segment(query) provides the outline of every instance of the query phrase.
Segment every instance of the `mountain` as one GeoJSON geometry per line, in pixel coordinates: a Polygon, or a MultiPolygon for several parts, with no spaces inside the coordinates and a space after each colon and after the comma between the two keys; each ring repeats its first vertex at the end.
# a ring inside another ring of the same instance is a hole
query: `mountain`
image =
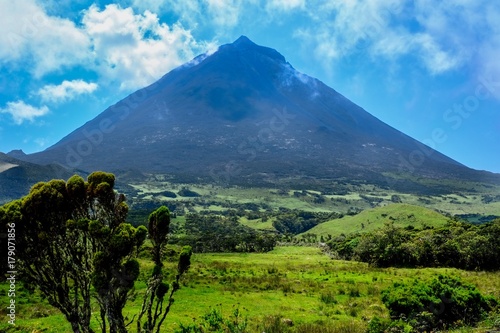
{"type": "Polygon", "coordinates": [[[12,157],[2,153],[0,153],[0,204],[16,199],[20,198],[28,193],[31,186],[40,181],[47,181],[53,179],[68,179],[73,173],[63,167],[56,165],[49,165],[43,166],[23,161],[12,157]]]}
{"type": "Polygon", "coordinates": [[[243,36],[233,43],[221,46],[212,54],[204,54],[173,70],[153,84],[134,93],[110,107],[45,151],[24,156],[24,160],[40,164],[58,163],[70,168],[113,171],[131,169],[146,173],[170,174],[180,180],[202,180],[235,184],[254,184],[272,183],[285,179],[307,180],[322,179],[344,179],[374,182],[390,186],[407,185],[399,179],[419,178],[480,180],[491,179],[498,181],[497,175],[470,169],[387,125],[320,81],[297,71],[276,50],[258,45],[243,36]]]}

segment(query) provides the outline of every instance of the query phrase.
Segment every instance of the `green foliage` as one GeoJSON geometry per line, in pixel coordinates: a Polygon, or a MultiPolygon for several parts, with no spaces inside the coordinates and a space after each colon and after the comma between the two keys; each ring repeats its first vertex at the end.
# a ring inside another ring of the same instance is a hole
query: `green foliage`
{"type": "MultiPolygon", "coordinates": [[[[152,251],[154,265],[152,274],[148,282],[148,288],[144,296],[142,306],[137,321],[137,332],[151,333],[152,332],[159,332],[161,326],[169,312],[174,300],[173,296],[180,286],[180,280],[190,267],[191,261],[192,250],[190,246],[184,246],[179,255],[177,267],[177,273],[170,285],[164,282],[162,256],[165,247],[167,243],[167,237],[169,229],[170,219],[170,213],[167,207],[161,206],[150,214],[148,226],[149,237],[153,246],[152,251]],[[142,318],[147,314],[146,318],[142,318]]],[[[142,231],[137,237],[142,237],[142,231]]]]}
{"type": "Polygon", "coordinates": [[[199,197],[200,195],[200,194],[187,188],[182,188],[178,193],[180,196],[185,197],[199,197]]]}
{"type": "Polygon", "coordinates": [[[191,259],[192,252],[192,248],[189,246],[184,246],[179,256],[178,269],[178,273],[182,275],[183,274],[187,271],[191,263],[190,259],[191,259]]]}
{"type": "Polygon", "coordinates": [[[210,332],[219,333],[242,333],[249,332],[247,329],[248,324],[247,319],[243,317],[239,308],[235,307],[232,314],[227,318],[224,317],[220,309],[214,308],[201,317],[201,320],[188,325],[179,324],[179,328],[174,333],[206,333],[210,332]]]}
{"type": "Polygon", "coordinates": [[[384,333],[389,327],[391,323],[390,319],[385,319],[379,318],[377,315],[370,320],[366,333],[384,333]]]}
{"type": "Polygon", "coordinates": [[[328,292],[322,292],[320,295],[320,299],[323,303],[328,304],[337,304],[338,302],[336,298],[334,293],[330,291],[326,291],[328,292]]]}
{"type": "Polygon", "coordinates": [[[166,237],[169,231],[170,217],[170,212],[168,208],[164,206],[162,206],[150,214],[148,221],[150,239],[156,244],[162,243],[166,237]]]}
{"type": "Polygon", "coordinates": [[[443,275],[440,275],[429,283],[423,281],[415,280],[409,283],[396,283],[391,287],[382,292],[382,300],[389,310],[391,316],[407,318],[413,326],[422,325],[425,320],[425,325],[433,328],[440,326],[444,328],[450,327],[458,323],[470,325],[474,325],[483,318],[496,302],[493,298],[485,297],[479,292],[475,286],[464,282],[457,278],[443,275]]]}
{"type": "Polygon", "coordinates": [[[359,260],[370,263],[379,267],[416,267],[420,266],[429,267],[453,267],[472,270],[480,269],[485,270],[497,270],[500,265],[500,258],[498,254],[500,250],[500,218],[491,222],[480,225],[474,225],[458,222],[451,222],[446,226],[439,228],[432,228],[421,230],[410,227],[404,228],[388,222],[384,227],[370,233],[345,235],[334,238],[328,242],[330,249],[338,254],[341,258],[359,260]]]}
{"type": "Polygon", "coordinates": [[[115,183],[115,177],[113,174],[100,171],[96,171],[98,172],[94,172],[88,176],[87,181],[89,185],[89,189],[95,189],[100,185],[106,184],[111,188],[113,188],[115,183]]]}
{"type": "Polygon", "coordinates": [[[158,194],[169,198],[175,198],[177,197],[176,193],[175,193],[171,191],[161,191],[163,192],[159,192],[158,194]]]}
{"type": "Polygon", "coordinates": [[[185,229],[186,236],[176,238],[179,244],[191,245],[194,252],[264,252],[272,250],[276,243],[276,236],[273,232],[260,231],[241,225],[235,216],[229,217],[225,217],[217,215],[208,215],[190,214],[186,216],[185,229]]]}
{"type": "MultiPolygon", "coordinates": [[[[249,311],[243,311],[243,316],[248,318],[248,332],[271,332],[266,329],[272,326],[269,317],[274,317],[281,332],[297,333],[364,332],[372,317],[389,318],[389,312],[380,299],[380,291],[392,286],[394,282],[407,283],[417,278],[423,281],[430,281],[439,274],[456,275],[463,281],[474,283],[483,295],[493,295],[500,298],[500,275],[492,272],[475,272],[444,268],[407,269],[403,268],[377,268],[364,263],[331,259],[314,246],[279,246],[269,253],[210,253],[192,255],[190,269],[180,281],[181,288],[175,295],[175,301],[159,332],[173,332],[181,321],[185,326],[193,323],[192,318],[199,318],[211,308],[219,308],[218,304],[223,304],[222,311],[225,319],[232,314],[231,305],[239,303],[249,311]],[[330,290],[335,294],[338,304],[327,304],[321,301],[321,294],[330,290]],[[350,298],[351,289],[359,289],[360,298],[350,298]],[[294,326],[287,326],[282,319],[291,319],[294,326]]],[[[17,328],[18,332],[31,332],[36,329],[48,333],[70,332],[71,328],[60,314],[37,295],[18,290],[15,303],[19,302],[17,328]],[[33,317],[36,313],[45,315],[37,319],[33,317]]],[[[141,267],[141,276],[135,286],[136,298],[130,298],[123,312],[131,320],[136,313],[148,288],[148,274],[153,268],[150,254],[139,260],[141,267]]],[[[169,245],[166,250],[175,249],[170,260],[163,259],[165,274],[163,282],[170,287],[164,297],[164,308],[168,302],[181,247],[169,245]]],[[[499,318],[497,313],[479,324],[479,331],[498,330],[494,324],[499,318]]],[[[0,302],[6,304],[8,285],[3,283],[0,287],[0,302]]],[[[438,331],[436,327],[419,330],[417,325],[410,323],[416,331],[438,331]]],[[[97,320],[92,320],[92,328],[97,332],[101,332],[97,320]]],[[[0,323],[0,331],[10,329],[6,322],[0,323]]],[[[133,323],[128,328],[130,332],[138,332],[133,323]]],[[[476,329],[465,327],[456,331],[464,332],[476,329]]],[[[417,319],[424,322],[425,316],[417,319]]]]}
{"type": "Polygon", "coordinates": [[[148,233],[148,232],[147,228],[141,225],[136,228],[136,247],[139,248],[143,244],[147,237],[148,233]]]}
{"type": "MultiPolygon", "coordinates": [[[[140,274],[139,262],[135,259],[148,234],[148,230],[143,226],[136,228],[125,222],[128,212],[128,206],[125,202],[125,196],[114,192],[115,178],[113,174],[102,172],[94,172],[88,176],[87,183],[78,175],[73,176],[66,182],[62,180],[53,180],[33,186],[28,195],[21,199],[0,207],[0,223],[7,226],[14,224],[16,229],[17,265],[22,281],[38,289],[50,304],[62,312],[70,324],[73,332],[91,333],[90,323],[92,316],[91,297],[94,296],[100,309],[101,332],[127,333],[125,321],[122,312],[140,274]]],[[[165,207],[161,207],[151,214],[149,228],[150,238],[160,254],[166,243],[169,223],[169,210],[165,207]]],[[[169,286],[162,282],[161,257],[159,254],[154,262],[160,267],[150,284],[160,302],[160,308],[166,314],[161,305],[164,296],[169,290],[169,286]]],[[[177,277],[172,285],[178,290],[180,276],[189,269],[191,252],[190,248],[185,248],[181,254],[177,277]]],[[[168,302],[168,309],[173,302],[172,290],[168,302]]],[[[163,321],[155,323],[158,329],[163,321]]],[[[152,310],[146,307],[146,311],[152,310]]]]}
{"type": "Polygon", "coordinates": [[[163,205],[149,215],[148,222],[148,231],[149,237],[153,245],[153,260],[155,264],[161,266],[161,255],[167,240],[167,236],[169,231],[170,221],[170,212],[168,208],[163,205]]]}
{"type": "Polygon", "coordinates": [[[294,235],[305,232],[309,230],[318,224],[316,220],[311,218],[309,219],[304,219],[303,217],[292,214],[287,214],[285,215],[280,215],[273,223],[273,227],[281,233],[284,234],[292,234],[294,235]]]}

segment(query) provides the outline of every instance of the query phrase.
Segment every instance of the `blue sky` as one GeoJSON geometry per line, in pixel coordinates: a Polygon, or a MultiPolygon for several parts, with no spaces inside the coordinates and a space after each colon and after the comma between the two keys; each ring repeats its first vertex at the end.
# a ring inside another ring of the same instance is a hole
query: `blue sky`
{"type": "Polygon", "coordinates": [[[172,69],[200,54],[245,35],[258,44],[275,48],[298,70],[319,79],[388,124],[472,168],[500,172],[500,1],[464,0],[445,1],[423,0],[406,1],[388,0],[189,0],[178,1],[133,0],[113,2],[78,0],[68,1],[0,0],[0,152],[18,149],[31,153],[45,149],[122,98],[159,78],[172,69]]]}

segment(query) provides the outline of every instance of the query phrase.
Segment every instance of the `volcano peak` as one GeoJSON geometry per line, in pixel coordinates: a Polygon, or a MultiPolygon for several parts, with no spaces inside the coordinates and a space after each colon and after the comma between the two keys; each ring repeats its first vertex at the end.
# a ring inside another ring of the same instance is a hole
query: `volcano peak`
{"type": "Polygon", "coordinates": [[[159,84],[140,90],[114,105],[45,151],[22,158],[37,163],[57,163],[87,171],[104,170],[113,172],[127,167],[147,173],[171,174],[180,177],[193,177],[218,181],[251,184],[262,181],[262,174],[271,179],[283,177],[314,177],[320,179],[355,179],[380,183],[387,182],[386,174],[397,174],[406,170],[420,177],[472,179],[482,175],[435,151],[382,122],[328,86],[294,70],[279,52],[271,48],[258,45],[243,35],[232,43],[221,46],[216,52],[200,56],[188,66],[184,65],[165,75],[159,84]],[[402,164],[415,152],[425,152],[425,160],[418,166],[402,164]]]}
{"type": "Polygon", "coordinates": [[[232,45],[237,46],[257,46],[255,43],[250,40],[247,36],[243,35],[241,35],[238,39],[233,42],[232,45]]]}

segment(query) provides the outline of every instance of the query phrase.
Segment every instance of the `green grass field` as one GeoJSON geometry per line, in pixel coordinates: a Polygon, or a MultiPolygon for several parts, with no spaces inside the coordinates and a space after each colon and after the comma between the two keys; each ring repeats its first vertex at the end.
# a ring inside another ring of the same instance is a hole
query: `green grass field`
{"type": "MultiPolygon", "coordinates": [[[[219,308],[227,317],[237,306],[247,318],[252,332],[259,332],[256,327],[267,316],[274,315],[292,319],[295,325],[306,323],[322,323],[327,326],[336,323],[355,323],[360,333],[366,327],[368,320],[374,316],[387,317],[388,313],[380,299],[380,291],[395,282],[416,279],[429,280],[438,274],[454,275],[476,285],[482,293],[500,298],[500,273],[473,272],[451,269],[418,269],[374,268],[363,263],[332,260],[315,247],[279,247],[268,253],[234,254],[193,254],[192,265],[182,284],[181,288],[176,295],[176,301],[164,327],[164,332],[172,332],[180,322],[188,324],[213,308],[219,308]]],[[[7,323],[6,306],[2,306],[2,322],[0,322],[0,332],[25,332],[32,333],[43,332],[50,333],[71,331],[63,317],[38,296],[31,295],[25,291],[18,290],[17,299],[17,326],[12,327],[7,323]]],[[[137,296],[127,304],[125,314],[131,318],[139,309],[145,287],[145,273],[140,281],[136,283],[137,296]]],[[[0,300],[4,305],[8,304],[7,285],[2,284],[0,300]]],[[[151,262],[141,261],[142,268],[146,273],[151,267],[151,262]]],[[[98,330],[98,323],[94,322],[94,328],[98,330]]],[[[174,265],[167,262],[167,267],[174,265]]]]}
{"type": "Polygon", "coordinates": [[[188,201],[192,203],[194,210],[201,210],[200,201],[211,201],[210,210],[219,211],[223,208],[224,203],[247,203],[266,204],[272,209],[284,208],[318,212],[323,211],[328,212],[332,211],[346,213],[351,209],[364,210],[393,203],[392,196],[398,196],[402,203],[421,206],[453,215],[458,214],[467,214],[500,215],[500,187],[492,185],[488,186],[473,183],[461,184],[460,189],[450,194],[420,196],[415,194],[397,192],[377,187],[373,185],[342,185],[346,193],[340,194],[323,193],[313,188],[305,190],[292,189],[280,190],[273,188],[248,188],[235,186],[225,187],[211,185],[191,184],[179,184],[161,180],[153,180],[143,183],[128,184],[136,191],[128,195],[131,199],[156,200],[160,202],[179,201],[188,201]],[[179,197],[169,198],[158,194],[166,190],[178,193],[184,186],[202,195],[196,198],[179,197]],[[491,201],[484,201],[487,196],[496,197],[491,201]],[[293,195],[299,192],[304,192],[301,196],[293,195]],[[317,197],[323,198],[320,202],[316,201],[317,197]]]}
{"type": "Polygon", "coordinates": [[[389,204],[389,205],[366,210],[354,216],[344,216],[343,218],[325,222],[318,225],[306,232],[325,236],[329,234],[334,237],[344,233],[345,235],[357,232],[370,232],[375,230],[384,226],[384,223],[391,222],[402,227],[411,226],[418,228],[422,228],[423,226],[438,227],[445,225],[449,219],[433,210],[424,207],[405,204],[389,204]]]}

